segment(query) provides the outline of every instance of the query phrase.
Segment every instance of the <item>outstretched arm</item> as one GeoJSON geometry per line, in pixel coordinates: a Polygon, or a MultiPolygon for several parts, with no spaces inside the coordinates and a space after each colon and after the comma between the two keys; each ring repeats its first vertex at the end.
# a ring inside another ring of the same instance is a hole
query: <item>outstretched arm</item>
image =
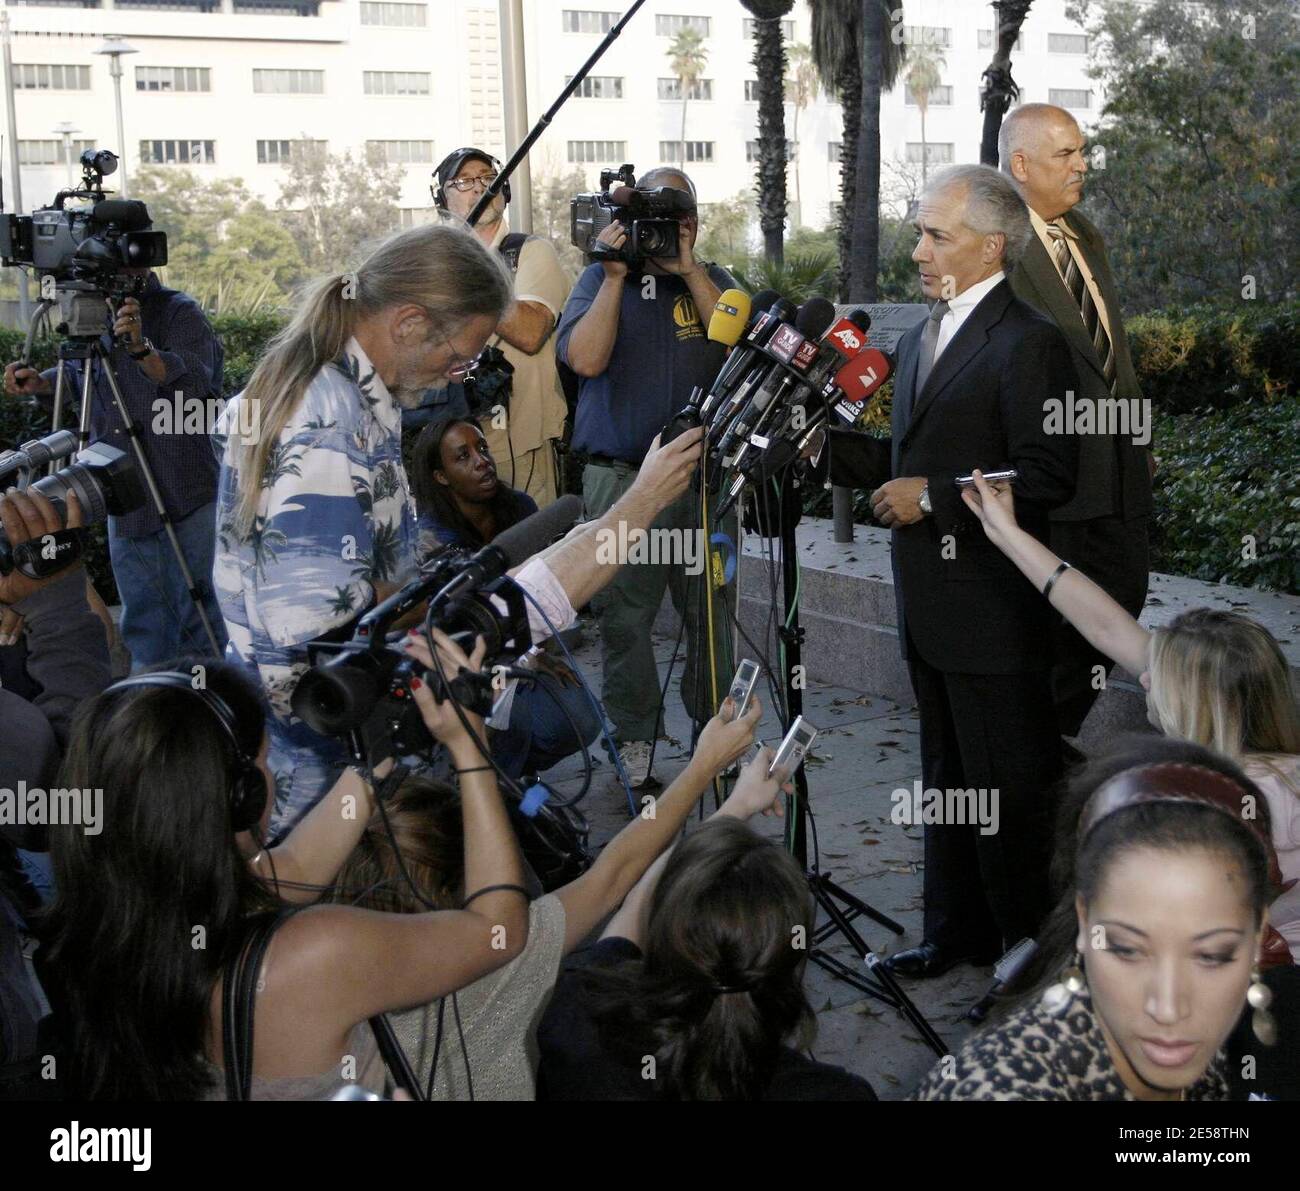
{"type": "MultiPolygon", "coordinates": [[[[1092,580],[1073,568],[1060,573],[1049,594],[1051,604],[1092,645],[1136,677],[1148,669],[1150,633],[1092,580]]],[[[1014,513],[1014,499],[1009,485],[991,486],[978,470],[974,471],[975,487],[962,493],[963,500],[980,521],[987,536],[1040,591],[1062,562],[1050,549],[1017,525],[1014,513]]]]}

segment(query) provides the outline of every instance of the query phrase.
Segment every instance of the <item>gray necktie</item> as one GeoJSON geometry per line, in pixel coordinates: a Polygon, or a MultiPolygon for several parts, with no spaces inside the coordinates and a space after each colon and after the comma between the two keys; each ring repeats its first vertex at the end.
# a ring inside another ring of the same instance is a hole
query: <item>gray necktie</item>
{"type": "Polygon", "coordinates": [[[914,393],[919,396],[923,390],[934,363],[940,323],[950,308],[946,301],[940,300],[935,304],[930,313],[928,321],[923,333],[914,393]]]}

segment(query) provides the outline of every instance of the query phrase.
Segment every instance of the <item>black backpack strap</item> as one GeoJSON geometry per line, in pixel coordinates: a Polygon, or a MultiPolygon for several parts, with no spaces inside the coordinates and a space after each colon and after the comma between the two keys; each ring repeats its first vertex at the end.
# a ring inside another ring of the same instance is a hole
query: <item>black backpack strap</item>
{"type": "Polygon", "coordinates": [[[514,232],[509,234],[502,240],[498,250],[505,260],[513,273],[517,272],[520,253],[524,244],[532,237],[525,233],[514,232]]]}
{"type": "Polygon", "coordinates": [[[268,913],[253,922],[239,950],[227,964],[223,980],[222,1033],[224,1072],[227,1100],[247,1100],[251,1098],[255,998],[257,990],[257,978],[274,932],[296,911],[298,907],[285,907],[277,911],[268,913]]]}

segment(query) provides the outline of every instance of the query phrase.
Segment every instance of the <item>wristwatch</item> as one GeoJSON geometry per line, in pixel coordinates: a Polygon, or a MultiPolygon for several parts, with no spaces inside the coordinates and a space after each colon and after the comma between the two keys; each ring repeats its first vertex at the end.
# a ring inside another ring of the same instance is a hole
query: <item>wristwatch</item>
{"type": "Polygon", "coordinates": [[[142,346],[139,350],[128,349],[128,354],[132,360],[138,361],[142,360],[149,355],[154,353],[155,349],[151,341],[145,336],[142,341],[142,346]]]}
{"type": "Polygon", "coordinates": [[[918,505],[923,515],[932,515],[932,507],[929,494],[928,483],[922,490],[918,500],[918,505]]]}

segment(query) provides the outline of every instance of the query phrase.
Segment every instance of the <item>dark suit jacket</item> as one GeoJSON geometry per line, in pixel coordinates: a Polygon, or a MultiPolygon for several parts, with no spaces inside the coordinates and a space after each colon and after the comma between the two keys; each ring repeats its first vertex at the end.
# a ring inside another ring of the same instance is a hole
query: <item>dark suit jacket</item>
{"type": "Polygon", "coordinates": [[[976,517],[967,509],[953,480],[977,467],[986,471],[1014,467],[1021,473],[1014,485],[1018,520],[1028,531],[1046,540],[1049,510],[1070,499],[1078,460],[1074,436],[1046,434],[1044,402],[1077,385],[1069,349],[1060,330],[1017,299],[1003,280],[975,307],[936,361],[924,388],[911,403],[903,398],[914,389],[924,321],[907,332],[898,343],[891,440],[876,439],[851,431],[831,431],[829,473],[834,484],[871,488],[891,477],[927,476],[933,514],[891,533],[900,640],[908,657],[908,638],[924,661],[943,672],[1009,674],[1050,668],[1050,605],[986,537],[976,517]]]}
{"type": "MultiPolygon", "coordinates": [[[[1131,436],[1093,434],[1080,436],[1078,476],[1074,498],[1051,513],[1053,521],[1078,521],[1113,515],[1127,519],[1150,514],[1153,505],[1146,447],[1133,446],[1131,436]]],[[[1034,234],[1025,255],[1010,277],[1012,292],[1055,323],[1067,338],[1080,384],[1075,397],[1097,402],[1111,397],[1104,377],[1103,364],[1085,328],[1081,314],[1042,242],[1034,234]]],[[[1141,394],[1120,315],[1120,301],[1099,231],[1076,209],[1065,217],[1099,286],[1110,320],[1116,370],[1116,399],[1138,399],[1141,394]]]]}

